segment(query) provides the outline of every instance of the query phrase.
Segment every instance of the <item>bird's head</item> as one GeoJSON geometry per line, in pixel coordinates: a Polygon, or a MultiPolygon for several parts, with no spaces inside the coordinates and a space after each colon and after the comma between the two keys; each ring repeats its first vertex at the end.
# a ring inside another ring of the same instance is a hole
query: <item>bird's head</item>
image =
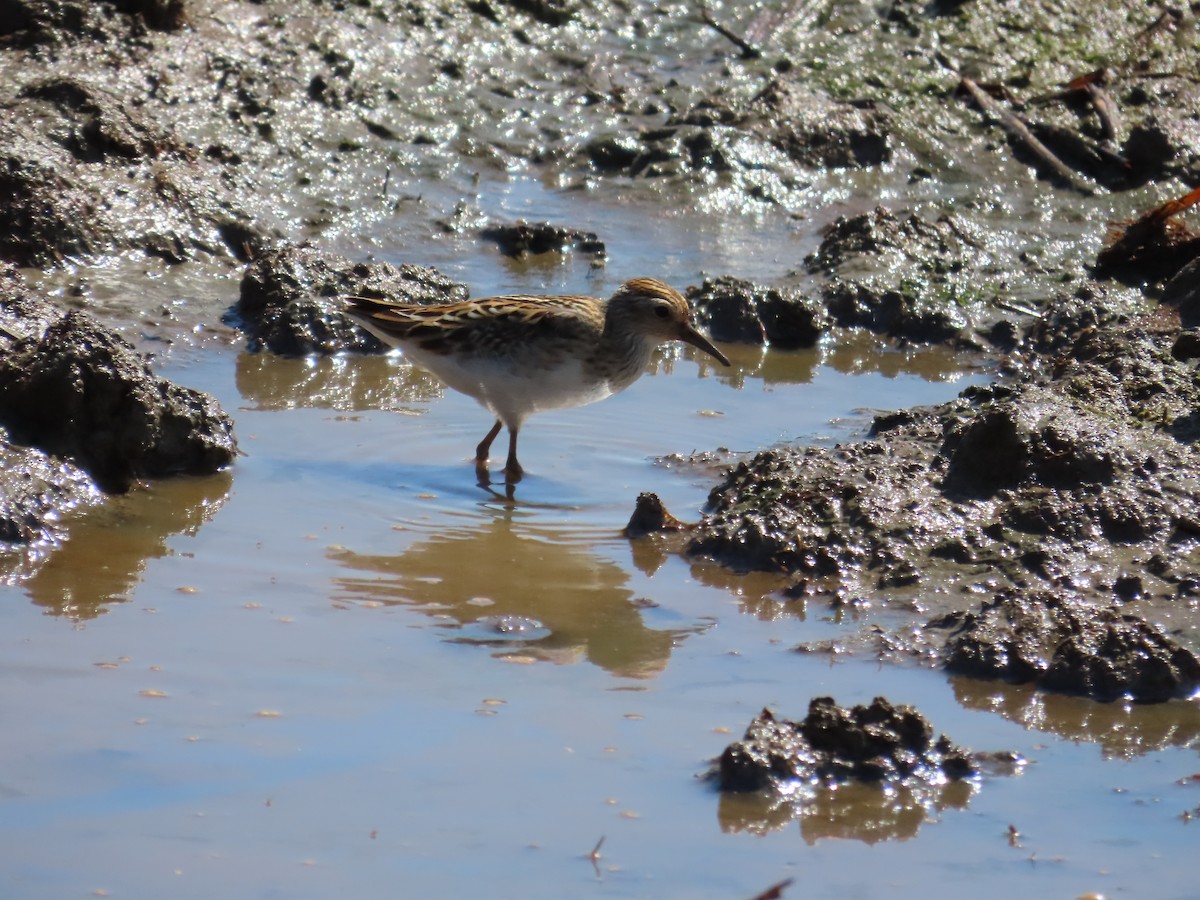
{"type": "Polygon", "coordinates": [[[637,278],[624,283],[609,301],[609,316],[619,316],[623,325],[660,341],[679,340],[697,347],[726,366],[730,365],[729,359],[695,328],[689,303],[680,293],[663,282],[652,278],[637,278]]]}

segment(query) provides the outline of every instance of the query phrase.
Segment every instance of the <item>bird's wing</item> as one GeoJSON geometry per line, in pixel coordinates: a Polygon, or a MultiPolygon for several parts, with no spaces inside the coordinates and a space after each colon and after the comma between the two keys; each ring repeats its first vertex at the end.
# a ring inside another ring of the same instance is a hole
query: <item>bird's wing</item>
{"type": "Polygon", "coordinates": [[[602,309],[594,298],[568,296],[548,298],[515,295],[484,298],[471,301],[423,306],[397,303],[373,298],[350,298],[350,311],[355,317],[368,322],[376,330],[402,340],[416,343],[425,351],[439,354],[494,355],[504,352],[519,354],[521,346],[529,346],[537,337],[558,334],[567,340],[599,339],[604,324],[602,309]]]}

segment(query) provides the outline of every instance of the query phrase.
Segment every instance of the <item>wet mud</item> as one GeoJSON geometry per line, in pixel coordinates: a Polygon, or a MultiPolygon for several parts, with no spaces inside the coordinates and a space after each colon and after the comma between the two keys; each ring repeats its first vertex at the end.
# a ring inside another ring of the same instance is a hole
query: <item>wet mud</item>
{"type": "MultiPolygon", "coordinates": [[[[16,266],[52,274],[114,258],[145,260],[240,284],[234,304],[218,289],[197,292],[172,325],[182,341],[202,322],[221,317],[253,353],[289,356],[379,353],[380,344],[340,315],[341,298],[354,294],[425,303],[467,299],[467,286],[417,258],[384,260],[382,233],[456,240],[519,265],[574,258],[595,270],[611,265],[615,236],[581,222],[516,221],[480,206],[479,182],[524,172],[561,194],[609,197],[685,224],[693,212],[788,224],[797,239],[777,278],[704,268],[676,275],[714,339],[782,352],[817,347],[830,354],[863,336],[897,353],[930,346],[979,355],[998,377],[940,406],[879,413],[865,439],[836,445],[779,445],[718,463],[707,507],[694,523],[643,494],[628,528],[636,558],[676,553],[696,565],[778,576],[782,608],[883,613],[851,634],[797,649],[939,665],[957,679],[1001,679],[1053,694],[1152,703],[1193,695],[1200,684],[1200,374],[1200,232],[1195,223],[1200,161],[1195,9],[1111,1],[1093,4],[918,3],[737,6],[508,2],[276,2],[0,0],[0,540],[6,579],[29,578],[68,514],[149,480],[227,468],[238,452],[230,418],[207,394],[164,381],[117,331],[152,316],[157,298],[130,295],[101,322],[84,292],[53,297],[31,290],[16,266]]],[[[817,700],[808,718],[834,717],[847,735],[915,732],[882,755],[814,757],[813,726],[761,718],[721,772],[731,785],[907,776],[924,766],[952,780],[974,772],[968,754],[938,741],[903,708],[843,709],[817,700]],[[755,743],[768,734],[798,744],[784,763],[755,743]]],[[[966,804],[954,794],[904,803],[880,833],[908,835],[929,808],[966,804]]],[[[237,361],[262,408],[287,408],[300,388],[254,379],[254,356],[237,361]]],[[[636,664],[605,667],[638,678],[658,673],[669,638],[656,631],[636,664]]],[[[516,604],[473,640],[497,647],[531,612],[516,604]]],[[[574,640],[541,651],[604,658],[603,641],[583,628],[574,640]]],[[[390,403],[437,388],[400,384],[390,403]]],[[[341,382],[317,403],[345,403],[341,382]]],[[[194,527],[199,512],[165,529],[194,527]]]]}
{"type": "Polygon", "coordinates": [[[0,266],[0,426],[6,463],[0,475],[2,482],[4,543],[17,573],[27,571],[42,547],[52,546],[67,512],[100,502],[104,493],[125,493],[138,479],[213,472],[230,464],[238,453],[230,418],[209,395],[159,379],[128,342],[81,311],[68,312],[29,293],[12,267],[0,266]]]}
{"type": "Polygon", "coordinates": [[[952,743],[945,735],[935,736],[930,722],[911,706],[895,706],[883,697],[849,708],[839,706],[831,697],[814,697],[803,721],[793,721],[777,717],[770,709],[764,709],[748,726],[743,737],[727,746],[707,775],[727,797],[751,792],[765,805],[755,820],[743,821],[741,827],[760,832],[781,828],[795,817],[808,829],[810,840],[837,835],[841,828],[869,842],[915,835],[923,816],[933,820],[944,807],[966,807],[986,776],[1017,773],[1025,761],[1011,752],[973,753],[952,743]],[[863,805],[871,809],[872,827],[867,833],[851,820],[861,815],[863,805]],[[833,798],[848,785],[859,791],[854,803],[839,803],[833,798]]]}
{"type": "MultiPolygon", "coordinates": [[[[901,628],[885,642],[888,651],[938,656],[950,670],[1041,685],[1109,700],[1124,696],[1151,702],[1192,693],[1198,685],[1194,640],[1198,620],[1196,422],[1200,380],[1193,365],[1172,353],[1180,335],[1153,320],[1084,330],[1067,353],[1026,377],[968,390],[949,405],[880,415],[866,440],[847,445],[767,450],[735,465],[709,496],[709,511],[694,525],[667,527],[661,537],[689,556],[715,560],[738,570],[776,572],[790,576],[790,601],[910,610],[924,626],[917,632],[901,628]],[[1175,637],[1151,624],[1166,613],[1175,637]]],[[[647,532],[670,515],[643,499],[633,529],[647,532]]]]}
{"type": "Polygon", "coordinates": [[[434,269],[407,264],[398,268],[387,263],[360,263],[322,253],[311,247],[284,245],[261,252],[246,268],[235,313],[236,321],[249,336],[249,348],[284,355],[326,354],[347,351],[379,353],[387,348],[378,339],[341,314],[347,296],[360,295],[411,303],[447,303],[468,299],[467,286],[455,283],[434,269]]]}
{"type": "Polygon", "coordinates": [[[854,779],[871,782],[917,780],[940,784],[945,779],[957,780],[979,774],[968,753],[954,745],[943,735],[934,740],[930,724],[912,707],[897,708],[880,696],[868,706],[861,705],[848,709],[840,707],[829,697],[813,699],[803,722],[780,720],[769,710],[762,711],[750,725],[742,740],[728,746],[720,757],[717,772],[722,790],[751,791],[797,783],[836,786],[854,779]]]}

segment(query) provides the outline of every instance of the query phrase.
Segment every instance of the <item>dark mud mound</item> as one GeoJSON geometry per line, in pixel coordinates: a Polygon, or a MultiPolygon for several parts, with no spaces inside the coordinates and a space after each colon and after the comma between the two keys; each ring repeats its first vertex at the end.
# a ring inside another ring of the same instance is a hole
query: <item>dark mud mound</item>
{"type": "Polygon", "coordinates": [[[583,144],[576,156],[598,174],[668,182],[723,183],[751,201],[790,205],[797,191],[806,185],[806,174],[817,168],[856,168],[876,166],[891,160],[890,118],[872,103],[842,102],[803,86],[793,76],[777,75],[750,96],[726,90],[726,86],[711,86],[705,97],[690,104],[682,103],[673,84],[660,86],[643,109],[674,109],[655,124],[630,127],[618,133],[600,132],[583,144]]]}
{"type": "Polygon", "coordinates": [[[869,705],[842,709],[829,696],[812,699],[806,718],[801,722],[778,719],[766,709],[749,726],[742,740],[729,745],[718,760],[717,776],[722,791],[754,791],[783,788],[794,782],[809,785],[837,786],[853,780],[880,781],[922,780],[932,784],[969,777],[979,772],[969,754],[951,743],[944,735],[934,739],[931,724],[911,706],[895,706],[879,696],[869,705]]]}
{"type": "Polygon", "coordinates": [[[946,559],[972,565],[990,563],[1019,583],[1047,568],[1032,561],[1047,553],[1066,571],[1072,555],[1092,553],[1099,544],[1149,544],[1171,556],[1187,548],[1198,513],[1194,411],[1200,400],[1200,379],[1193,368],[1171,356],[1172,337],[1136,329],[1085,334],[1052,376],[968,390],[952,404],[880,417],[869,440],[833,448],[780,449],[763,452],[735,467],[710,496],[711,513],[697,526],[688,552],[714,557],[738,568],[849,576],[873,573],[881,584],[916,583],[927,559],[946,559]]]}
{"type": "Polygon", "coordinates": [[[820,295],[833,321],[841,327],[861,328],[902,341],[922,343],[944,342],[974,347],[971,316],[995,320],[1000,312],[992,306],[1002,290],[997,274],[989,272],[997,260],[988,247],[989,239],[973,232],[965,223],[948,215],[931,222],[912,213],[897,214],[882,206],[870,212],[838,219],[825,231],[819,248],[804,261],[809,274],[821,276],[820,295]]]}
{"type": "Polygon", "coordinates": [[[265,349],[284,355],[327,354],[347,350],[378,352],[387,349],[380,341],[340,314],[345,297],[355,294],[417,304],[445,303],[468,299],[468,289],[431,268],[405,264],[398,268],[387,263],[359,263],[306,246],[284,245],[260,253],[245,270],[237,310],[242,325],[251,336],[251,349],[265,349]]]}
{"type": "Polygon", "coordinates": [[[1110,701],[1125,697],[1142,702],[1159,702],[1192,693],[1200,683],[1200,659],[1140,616],[1106,608],[1097,608],[1076,596],[1040,591],[1026,595],[998,597],[975,611],[953,614],[929,627],[950,629],[943,650],[948,671],[984,678],[998,678],[1017,683],[1033,682],[1044,688],[1110,701]]]}
{"type": "Polygon", "coordinates": [[[1177,334],[1143,326],[1086,330],[1050,370],[1017,382],[970,389],[953,403],[879,417],[868,440],[830,448],[772,449],[736,465],[710,495],[710,512],[675,540],[690,555],[708,557],[738,569],[783,572],[793,577],[788,595],[873,604],[912,603],[934,612],[976,610],[979,595],[1027,596],[1036,591],[1066,592],[1084,605],[1055,605],[1060,624],[1031,632],[1041,649],[1015,655],[1005,646],[991,654],[1007,664],[970,663],[966,637],[946,651],[963,670],[995,677],[1034,679],[1044,686],[1108,699],[1128,695],[1151,701],[1186,693],[1195,683],[1192,652],[1142,622],[1169,608],[1182,626],[1194,614],[1193,599],[1200,591],[1200,481],[1196,472],[1200,375],[1175,349],[1177,334]],[[1136,601],[1138,619],[1109,608],[1136,601]]]}
{"type": "Polygon", "coordinates": [[[487,226],[480,231],[480,237],[495,244],[502,255],[512,258],[520,258],[548,253],[564,253],[574,250],[589,256],[594,265],[602,265],[606,255],[605,243],[594,233],[543,222],[539,223],[518,222],[511,224],[500,224],[487,226]]]}
{"type": "Polygon", "coordinates": [[[796,79],[780,77],[773,80],[751,101],[744,113],[734,116],[735,124],[752,132],[760,134],[798,163],[810,167],[849,168],[881,165],[891,160],[890,117],[878,106],[870,102],[838,102],[804,87],[796,79]]]}
{"type": "Polygon", "coordinates": [[[1012,752],[973,754],[951,743],[944,735],[936,737],[928,721],[911,706],[895,706],[880,696],[867,705],[843,708],[827,697],[812,699],[807,716],[801,723],[777,718],[767,709],[752,721],[743,738],[727,746],[710,773],[721,789],[719,816],[723,830],[765,833],[799,821],[801,833],[809,844],[824,838],[854,839],[869,843],[910,838],[946,809],[965,809],[982,784],[982,775],[1015,774],[1025,761],[1012,752]]]}
{"type": "Polygon", "coordinates": [[[116,10],[130,16],[129,24],[165,31],[179,30],[187,20],[184,0],[113,0],[109,3],[97,3],[90,0],[0,0],[0,35],[14,36],[22,43],[32,45],[57,42],[72,36],[95,38],[105,38],[112,27],[116,10]]]}
{"type": "Polygon", "coordinates": [[[830,324],[819,303],[804,297],[798,290],[763,286],[744,280],[726,276],[706,280],[698,287],[689,287],[685,294],[696,311],[697,319],[716,341],[758,344],[769,343],[780,350],[814,346],[830,324]]]}
{"type": "Polygon", "coordinates": [[[126,491],[136,479],[184,473],[209,473],[231,463],[237,452],[230,419],[207,394],[174,385],[154,375],[132,346],[82,313],[71,312],[49,325],[43,334],[25,337],[13,343],[0,358],[0,420],[16,441],[38,447],[52,456],[69,458],[89,473],[105,491],[126,491]]]}

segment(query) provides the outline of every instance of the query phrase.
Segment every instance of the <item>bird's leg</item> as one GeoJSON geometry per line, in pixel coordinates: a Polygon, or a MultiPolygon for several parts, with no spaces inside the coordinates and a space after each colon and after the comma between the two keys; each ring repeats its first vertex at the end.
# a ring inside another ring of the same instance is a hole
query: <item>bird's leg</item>
{"type": "Polygon", "coordinates": [[[518,427],[510,427],[509,432],[509,446],[508,455],[505,467],[506,482],[513,483],[520,480],[523,474],[523,470],[517,459],[517,445],[518,427]]]}
{"type": "Polygon", "coordinates": [[[501,430],[502,424],[501,420],[497,419],[493,426],[477,447],[475,459],[477,466],[483,466],[488,462],[490,448],[494,440],[501,430]]]}

